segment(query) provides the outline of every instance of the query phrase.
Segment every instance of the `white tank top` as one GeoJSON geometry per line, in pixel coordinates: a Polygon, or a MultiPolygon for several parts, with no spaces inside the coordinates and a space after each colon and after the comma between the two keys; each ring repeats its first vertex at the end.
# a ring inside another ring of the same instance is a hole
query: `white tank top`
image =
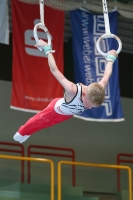
{"type": "Polygon", "coordinates": [[[59,99],[56,103],[54,107],[54,110],[58,113],[64,115],[73,115],[78,114],[78,115],[80,114],[87,109],[83,104],[82,99],[81,101],[82,93],[82,87],[79,83],[75,85],[77,86],[77,92],[74,98],[68,103],[66,101],[65,95],[64,93],[64,98],[59,99]]]}

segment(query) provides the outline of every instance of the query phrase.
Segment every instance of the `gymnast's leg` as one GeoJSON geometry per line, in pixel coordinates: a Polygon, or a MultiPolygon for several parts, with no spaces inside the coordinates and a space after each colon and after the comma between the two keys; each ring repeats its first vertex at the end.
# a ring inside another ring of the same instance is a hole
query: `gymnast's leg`
{"type": "Polygon", "coordinates": [[[59,98],[57,98],[53,100],[45,109],[41,111],[37,114],[30,118],[24,125],[20,127],[16,134],[14,135],[13,139],[21,143],[26,141],[32,134],[44,128],[47,128],[52,126],[56,124],[66,120],[72,117],[72,115],[62,115],[55,112],[54,107],[55,104],[59,98]]]}

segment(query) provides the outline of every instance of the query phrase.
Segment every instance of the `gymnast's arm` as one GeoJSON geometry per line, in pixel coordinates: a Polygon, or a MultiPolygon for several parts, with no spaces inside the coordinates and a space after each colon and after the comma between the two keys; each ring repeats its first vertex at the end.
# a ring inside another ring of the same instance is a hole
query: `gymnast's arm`
{"type": "MultiPolygon", "coordinates": [[[[108,83],[110,77],[112,73],[113,67],[113,62],[109,61],[106,66],[103,77],[99,83],[100,84],[105,88],[108,83]]],[[[116,57],[117,57],[116,51],[114,50],[112,50],[107,53],[111,55],[112,55],[116,57]]]]}
{"type": "MultiPolygon", "coordinates": [[[[60,84],[62,85],[66,92],[66,96],[67,94],[71,99],[74,95],[75,97],[76,91],[77,93],[77,88],[75,84],[67,79],[59,70],[57,66],[54,58],[52,53],[48,53],[48,64],[51,72],[55,77],[60,84]]],[[[44,46],[43,47],[49,44],[47,44],[47,43],[42,40],[39,40],[39,44],[35,45],[36,47],[40,46],[44,46]]]]}
{"type": "Polygon", "coordinates": [[[53,74],[58,81],[63,87],[67,93],[70,93],[75,94],[77,90],[77,88],[75,84],[67,79],[65,77],[59,70],[57,66],[54,58],[52,53],[49,53],[48,56],[48,64],[50,68],[51,73],[53,74]]]}

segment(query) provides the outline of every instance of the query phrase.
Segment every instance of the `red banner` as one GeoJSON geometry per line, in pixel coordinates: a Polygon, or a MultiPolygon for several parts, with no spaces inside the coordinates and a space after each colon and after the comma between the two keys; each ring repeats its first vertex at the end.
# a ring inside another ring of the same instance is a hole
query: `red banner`
{"type": "MultiPolygon", "coordinates": [[[[33,32],[34,25],[40,22],[40,9],[39,5],[29,4],[21,2],[17,0],[12,0],[12,10],[13,32],[13,59],[12,82],[12,89],[11,108],[19,110],[33,112],[37,112],[45,108],[53,98],[60,97],[63,95],[63,89],[51,73],[48,64],[48,60],[44,52],[39,51],[38,49],[34,47],[35,43],[33,32]]],[[[54,54],[57,66],[62,73],[63,71],[63,48],[64,26],[64,12],[50,8],[51,7],[44,6],[44,22],[50,33],[52,38],[52,48],[57,51],[54,54]]],[[[48,40],[45,33],[38,28],[38,37],[46,41],[48,40]]]]}

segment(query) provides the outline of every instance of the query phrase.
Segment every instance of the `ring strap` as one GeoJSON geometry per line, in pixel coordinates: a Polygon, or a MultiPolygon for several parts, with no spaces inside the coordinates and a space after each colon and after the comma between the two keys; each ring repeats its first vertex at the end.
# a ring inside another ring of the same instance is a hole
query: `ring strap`
{"type": "Polygon", "coordinates": [[[41,23],[45,24],[44,23],[44,0],[39,0],[40,6],[40,19],[41,23]]]}
{"type": "Polygon", "coordinates": [[[104,22],[105,24],[105,32],[106,34],[110,34],[111,33],[110,30],[110,26],[109,22],[108,11],[107,4],[106,0],[102,0],[103,6],[104,22]]]}

